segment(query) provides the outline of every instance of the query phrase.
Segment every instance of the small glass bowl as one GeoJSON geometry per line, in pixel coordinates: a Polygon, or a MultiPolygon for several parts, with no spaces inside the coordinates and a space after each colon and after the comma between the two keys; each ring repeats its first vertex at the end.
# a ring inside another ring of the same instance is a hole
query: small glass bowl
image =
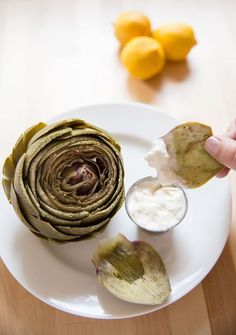
{"type": "Polygon", "coordinates": [[[163,233],[168,231],[175,227],[183,220],[186,215],[188,208],[188,200],[185,192],[181,186],[175,184],[165,185],[163,186],[160,182],[159,178],[157,177],[149,176],[138,180],[130,187],[126,195],[125,200],[125,208],[127,213],[129,217],[135,224],[141,228],[150,232],[159,233],[163,233]],[[160,185],[160,188],[171,187],[178,188],[183,193],[185,202],[185,207],[184,212],[180,219],[176,220],[176,223],[164,230],[147,228],[143,225],[142,224],[137,222],[132,216],[129,210],[129,202],[130,196],[132,193],[135,187],[140,184],[148,181],[157,183],[157,186],[160,185]]]}

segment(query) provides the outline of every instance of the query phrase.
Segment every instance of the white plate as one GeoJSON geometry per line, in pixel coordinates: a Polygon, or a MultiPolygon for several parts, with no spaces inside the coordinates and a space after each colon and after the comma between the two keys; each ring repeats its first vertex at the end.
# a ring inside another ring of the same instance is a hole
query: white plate
{"type": "MultiPolygon", "coordinates": [[[[0,229],[0,245],[1,257],[9,270],[19,283],[35,296],[50,305],[67,312],[82,316],[105,319],[130,317],[144,314],[164,307],[169,304],[174,302],[190,291],[204,278],[214,265],[221,253],[227,239],[231,217],[231,201],[228,180],[215,178],[200,188],[187,191],[189,206],[187,215],[180,225],[168,232],[160,235],[151,234],[140,229],[129,219],[124,207],[118,212],[104,231],[94,239],[60,245],[55,245],[39,239],[29,232],[25,226],[19,222],[12,208],[1,190],[1,209],[2,217],[0,229]],[[140,239],[150,242],[158,251],[164,260],[170,279],[172,291],[168,301],[160,306],[137,305],[124,302],[114,297],[101,286],[97,281],[94,268],[91,262],[91,255],[99,240],[106,236],[114,236],[119,231],[132,240],[140,239]]],[[[165,114],[159,112],[153,107],[141,104],[106,104],[84,107],[57,117],[52,121],[73,117],[81,118],[105,129],[112,133],[119,141],[122,147],[125,169],[125,185],[127,190],[132,183],[142,177],[153,174],[152,170],[148,168],[143,158],[152,141],[176,125],[177,121],[165,114]]]]}

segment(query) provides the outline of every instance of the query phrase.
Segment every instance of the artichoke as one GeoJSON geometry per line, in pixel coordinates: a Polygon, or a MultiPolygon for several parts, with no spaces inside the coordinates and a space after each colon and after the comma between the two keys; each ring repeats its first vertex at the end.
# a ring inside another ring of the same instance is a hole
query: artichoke
{"type": "Polygon", "coordinates": [[[107,132],[80,119],[69,119],[49,125],[40,123],[28,129],[21,135],[3,166],[3,188],[8,199],[21,221],[37,236],[45,239],[64,242],[78,240],[90,236],[95,232],[103,229],[121,206],[124,199],[124,172],[120,147],[116,140],[107,132]]]}
{"type": "Polygon", "coordinates": [[[170,283],[163,261],[155,249],[148,243],[144,241],[129,241],[123,234],[118,234],[117,236],[101,240],[97,248],[94,252],[92,260],[95,266],[98,279],[109,292],[122,300],[134,303],[141,304],[155,305],[163,303],[168,297],[171,291],[170,283]]]}

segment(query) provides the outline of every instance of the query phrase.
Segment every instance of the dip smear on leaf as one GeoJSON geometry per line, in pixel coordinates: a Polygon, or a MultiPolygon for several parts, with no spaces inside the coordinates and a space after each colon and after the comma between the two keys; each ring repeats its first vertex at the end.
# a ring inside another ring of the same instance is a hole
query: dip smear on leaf
{"type": "Polygon", "coordinates": [[[208,137],[212,136],[212,131],[209,126],[195,122],[189,122],[177,126],[168,133],[154,141],[151,147],[145,157],[149,166],[156,169],[158,177],[163,185],[177,184],[186,188],[195,188],[201,186],[223,169],[223,166],[211,156],[207,152],[204,147],[205,142],[208,137]]]}
{"type": "Polygon", "coordinates": [[[201,123],[193,122],[189,122],[180,125],[171,130],[168,134],[163,137],[171,161],[171,165],[177,178],[177,182],[185,187],[194,188],[201,186],[214,176],[220,171],[222,170],[223,166],[207,153],[207,152],[204,148],[204,144],[207,138],[213,135],[210,127],[201,123]]]}

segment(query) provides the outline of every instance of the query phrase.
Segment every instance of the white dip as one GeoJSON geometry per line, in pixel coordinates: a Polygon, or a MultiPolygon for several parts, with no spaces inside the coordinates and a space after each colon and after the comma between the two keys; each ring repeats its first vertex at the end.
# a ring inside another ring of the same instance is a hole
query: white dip
{"type": "Polygon", "coordinates": [[[157,171],[158,177],[162,185],[166,185],[171,184],[175,181],[176,177],[174,173],[171,168],[170,163],[169,155],[167,151],[165,143],[163,139],[159,138],[153,142],[152,146],[146,155],[145,158],[147,161],[149,166],[155,168],[157,171]]]}
{"type": "Polygon", "coordinates": [[[187,204],[183,190],[177,187],[168,186],[162,187],[158,181],[155,178],[139,182],[132,188],[127,200],[127,209],[130,216],[133,220],[135,222],[141,227],[151,231],[165,231],[174,226],[182,220],[186,212],[187,204]]]}

